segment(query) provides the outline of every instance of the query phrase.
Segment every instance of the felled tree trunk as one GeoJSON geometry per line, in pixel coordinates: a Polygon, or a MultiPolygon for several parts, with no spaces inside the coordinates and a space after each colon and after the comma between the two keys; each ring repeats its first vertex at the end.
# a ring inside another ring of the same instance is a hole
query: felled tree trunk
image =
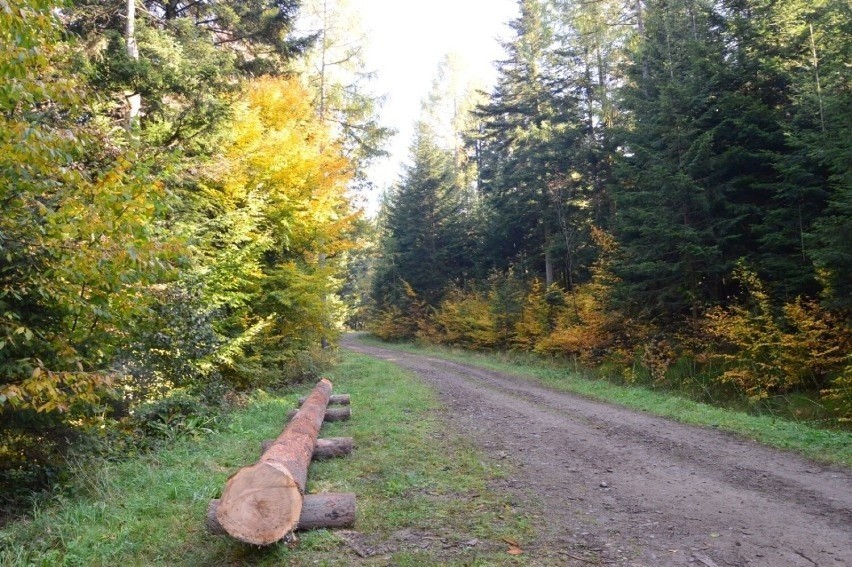
{"type": "MultiPolygon", "coordinates": [[[[296,529],[303,530],[330,528],[349,527],[354,524],[356,516],[355,493],[325,493],[305,495],[301,512],[296,529]]],[[[207,514],[207,527],[210,532],[216,535],[229,535],[218,521],[218,510],[220,503],[220,499],[212,499],[209,504],[207,514]]]]}
{"type": "MultiPolygon", "coordinates": [[[[326,408],[324,416],[324,421],[328,422],[343,421],[349,420],[351,416],[351,409],[348,405],[343,407],[331,408],[326,408]]],[[[293,418],[299,410],[290,410],[287,415],[288,419],[293,418]]]]}
{"type": "MultiPolygon", "coordinates": [[[[351,396],[348,394],[334,394],[330,396],[329,405],[350,405],[351,401],[351,396]]],[[[298,403],[299,406],[302,406],[305,402],[307,398],[303,396],[299,398],[298,403]]]]}
{"type": "MultiPolygon", "coordinates": [[[[334,437],[332,438],[318,439],[314,448],[314,451],[312,456],[313,460],[317,460],[349,455],[352,451],[355,443],[351,437],[334,437]]],[[[261,442],[261,454],[265,453],[268,448],[276,441],[269,439],[261,442]]]]}
{"type": "Polygon", "coordinates": [[[332,387],[330,380],[322,379],[314,389],[302,407],[290,421],[282,433],[255,464],[242,468],[227,480],[215,517],[223,529],[232,537],[243,542],[258,545],[268,545],[280,540],[296,526],[301,513],[308,468],[325,414],[332,387]]]}

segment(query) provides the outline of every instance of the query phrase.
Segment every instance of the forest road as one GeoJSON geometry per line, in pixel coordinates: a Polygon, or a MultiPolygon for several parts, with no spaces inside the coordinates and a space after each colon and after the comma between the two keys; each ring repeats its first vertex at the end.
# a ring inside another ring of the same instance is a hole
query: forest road
{"type": "Polygon", "coordinates": [[[498,484],[524,512],[535,518],[537,541],[522,542],[529,565],[709,566],[824,567],[852,566],[852,470],[826,466],[709,428],[688,426],[662,418],[564,393],[506,374],[441,359],[365,345],[352,335],[343,338],[344,348],[395,363],[420,377],[440,394],[450,428],[467,436],[492,459],[509,464],[510,474],[498,484]]]}

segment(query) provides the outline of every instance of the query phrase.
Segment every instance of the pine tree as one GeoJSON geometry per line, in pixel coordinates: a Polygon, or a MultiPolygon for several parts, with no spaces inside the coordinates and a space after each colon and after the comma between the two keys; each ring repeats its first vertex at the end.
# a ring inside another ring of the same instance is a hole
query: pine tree
{"type": "Polygon", "coordinates": [[[720,184],[707,182],[715,173],[710,163],[724,151],[715,135],[731,136],[731,117],[720,115],[720,97],[724,96],[728,78],[724,72],[725,49],[716,14],[691,0],[677,0],[649,5],[644,20],[644,34],[630,72],[631,84],[623,93],[631,121],[626,139],[626,158],[616,199],[618,211],[617,232],[624,255],[614,269],[622,281],[620,288],[623,309],[644,311],[646,316],[670,318],[690,313],[696,318],[702,303],[718,297],[718,284],[729,269],[722,256],[726,222],[735,225],[739,220],[723,210],[725,201],[720,184]]]}
{"type": "Polygon", "coordinates": [[[560,227],[552,201],[551,187],[563,180],[569,170],[562,153],[569,137],[576,136],[572,93],[564,91],[557,63],[557,45],[554,33],[554,14],[550,3],[538,0],[520,1],[521,17],[511,24],[516,37],[505,45],[508,58],[498,64],[498,81],[488,104],[481,106],[476,113],[480,120],[474,140],[479,172],[478,188],[485,198],[488,214],[483,256],[487,268],[505,269],[516,264],[544,275],[548,285],[554,281],[554,249],[558,249],[560,227]]]}
{"type": "Polygon", "coordinates": [[[405,303],[405,282],[420,297],[432,305],[437,305],[449,284],[465,285],[473,266],[472,261],[473,235],[463,193],[457,183],[453,152],[437,145],[433,133],[427,125],[420,122],[411,148],[412,164],[408,166],[402,179],[389,196],[384,211],[382,243],[384,258],[375,280],[373,296],[379,309],[405,303]]]}

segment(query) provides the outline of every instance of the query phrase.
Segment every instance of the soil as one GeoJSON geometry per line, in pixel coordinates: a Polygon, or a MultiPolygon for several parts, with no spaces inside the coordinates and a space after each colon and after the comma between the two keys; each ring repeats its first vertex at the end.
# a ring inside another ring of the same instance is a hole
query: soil
{"type": "Polygon", "coordinates": [[[470,438],[486,454],[509,471],[499,484],[536,524],[537,540],[523,543],[528,563],[539,565],[707,566],[826,567],[852,566],[852,470],[821,464],[714,429],[691,426],[554,390],[530,380],[439,358],[364,345],[351,335],[342,340],[344,348],[393,362],[417,375],[441,395],[448,427],[470,438]]]}

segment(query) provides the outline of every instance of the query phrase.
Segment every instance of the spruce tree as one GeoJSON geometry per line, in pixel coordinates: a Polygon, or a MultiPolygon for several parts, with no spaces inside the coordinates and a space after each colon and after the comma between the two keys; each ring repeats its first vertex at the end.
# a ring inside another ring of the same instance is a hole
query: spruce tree
{"type": "Polygon", "coordinates": [[[487,233],[482,256],[488,268],[506,269],[514,264],[546,276],[548,283],[554,280],[554,249],[558,247],[560,228],[551,188],[562,182],[568,169],[563,150],[567,139],[575,134],[576,118],[564,116],[577,108],[572,102],[559,73],[556,38],[554,33],[555,17],[550,3],[539,0],[523,0],[520,4],[522,16],[511,24],[516,37],[505,45],[508,57],[498,65],[498,81],[489,103],[476,110],[480,123],[474,140],[479,168],[478,186],[488,205],[487,233]]]}
{"type": "Polygon", "coordinates": [[[383,260],[376,273],[373,296],[379,308],[404,305],[406,295],[405,284],[429,304],[436,305],[449,285],[454,283],[463,285],[472,268],[473,235],[470,220],[461,189],[456,182],[453,152],[434,143],[434,134],[427,125],[421,122],[418,126],[411,150],[412,163],[408,166],[401,180],[389,196],[383,212],[382,229],[383,260]]]}
{"type": "Polygon", "coordinates": [[[614,268],[622,280],[620,288],[623,309],[643,311],[646,316],[671,318],[688,313],[697,316],[700,305],[717,294],[715,287],[729,267],[724,264],[721,250],[725,224],[738,221],[726,213],[721,187],[706,182],[714,173],[708,165],[720,153],[714,144],[714,132],[724,133],[724,119],[719,114],[719,99],[724,94],[727,78],[724,72],[724,44],[716,15],[691,0],[677,0],[650,6],[645,14],[644,35],[630,71],[631,84],[622,93],[632,121],[625,139],[626,156],[616,197],[618,210],[617,229],[624,253],[614,268]]]}

